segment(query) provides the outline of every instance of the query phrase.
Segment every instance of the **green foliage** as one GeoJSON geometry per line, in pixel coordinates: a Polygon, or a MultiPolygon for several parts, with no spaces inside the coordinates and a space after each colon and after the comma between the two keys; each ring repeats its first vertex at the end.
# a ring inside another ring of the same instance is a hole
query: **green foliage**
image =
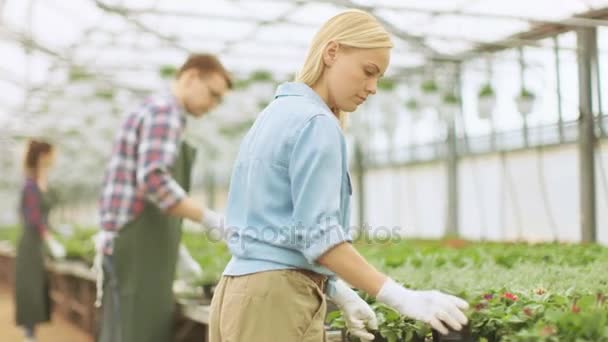
{"type": "MultiPolygon", "coordinates": [[[[606,293],[608,278],[603,270],[608,269],[608,249],[597,245],[560,244],[554,243],[533,245],[508,243],[475,243],[459,240],[448,239],[437,241],[411,240],[393,241],[380,244],[370,241],[357,241],[357,247],[375,266],[397,279],[407,280],[407,286],[416,289],[437,289],[466,298],[471,306],[467,313],[470,321],[469,327],[475,340],[486,341],[608,341],[608,308],[606,293]]],[[[423,324],[412,325],[404,318],[398,319],[376,304],[371,305],[382,319],[379,334],[388,340],[409,340],[429,335],[422,330],[429,328],[423,324]]],[[[341,317],[339,312],[330,316],[333,327],[341,328],[341,317]]],[[[370,297],[362,296],[371,303],[370,297]]]]}
{"type": "Polygon", "coordinates": [[[459,104],[460,102],[460,98],[455,95],[455,94],[450,92],[450,93],[445,94],[443,98],[443,102],[447,104],[459,104]]]}
{"type": "Polygon", "coordinates": [[[90,73],[83,69],[79,67],[72,67],[69,72],[68,76],[70,81],[76,81],[89,80],[93,78],[94,77],[90,73]]]}
{"type": "Polygon", "coordinates": [[[530,91],[528,89],[522,88],[519,94],[519,97],[522,98],[534,99],[535,97],[535,95],[530,91]]]}
{"type": "Polygon", "coordinates": [[[381,78],[378,83],[377,87],[379,88],[377,89],[389,91],[394,89],[396,85],[395,81],[391,79],[387,78],[381,78]]]}
{"type": "Polygon", "coordinates": [[[417,100],[413,99],[409,99],[405,104],[406,108],[411,111],[416,111],[420,109],[420,106],[417,100]]]}
{"type": "Polygon", "coordinates": [[[16,246],[18,240],[21,234],[20,229],[20,227],[16,226],[2,226],[4,227],[0,227],[0,241],[5,241],[9,243],[11,245],[16,246]]]}
{"type": "Polygon", "coordinates": [[[165,79],[169,79],[175,77],[177,74],[177,69],[175,66],[171,65],[164,65],[159,68],[159,73],[161,77],[165,79]]]}
{"type": "Polygon", "coordinates": [[[438,91],[439,89],[438,85],[437,84],[434,80],[425,80],[421,85],[421,90],[425,93],[433,93],[438,91]]]}
{"type": "Polygon", "coordinates": [[[272,74],[268,71],[264,70],[258,70],[254,72],[250,75],[249,81],[252,82],[266,82],[264,81],[272,82],[273,78],[272,74]]]}
{"type": "Polygon", "coordinates": [[[109,100],[113,99],[114,95],[114,93],[112,89],[99,89],[98,91],[97,89],[95,96],[102,99],[109,100]]]}
{"type": "Polygon", "coordinates": [[[200,265],[203,272],[201,279],[197,280],[194,285],[207,285],[216,284],[220,277],[226,265],[230,259],[230,254],[225,242],[216,240],[211,238],[205,234],[199,233],[184,232],[182,236],[182,241],[188,249],[193,257],[200,265]]]}
{"type": "Polygon", "coordinates": [[[484,97],[490,97],[495,95],[495,92],[491,84],[487,83],[488,84],[483,85],[479,92],[478,96],[481,98],[484,97]]]}

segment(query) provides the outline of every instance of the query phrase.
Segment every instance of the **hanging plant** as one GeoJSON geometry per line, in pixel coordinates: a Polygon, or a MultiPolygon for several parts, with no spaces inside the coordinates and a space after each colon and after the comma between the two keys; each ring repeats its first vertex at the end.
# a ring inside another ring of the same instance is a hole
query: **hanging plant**
{"type": "Polygon", "coordinates": [[[113,99],[114,95],[114,93],[112,89],[98,89],[95,94],[95,96],[102,99],[109,100],[113,99]]]}
{"type": "Polygon", "coordinates": [[[443,103],[447,105],[455,106],[459,104],[461,99],[454,94],[452,93],[448,93],[444,95],[443,99],[443,103]]]}
{"type": "Polygon", "coordinates": [[[442,99],[442,104],[440,109],[440,113],[445,120],[451,120],[454,116],[459,107],[461,100],[455,93],[449,92],[444,95],[442,99]]]}
{"type": "Polygon", "coordinates": [[[427,107],[436,108],[441,104],[441,96],[439,92],[439,88],[435,80],[425,80],[421,85],[421,96],[422,104],[427,107]]]}
{"type": "Polygon", "coordinates": [[[421,88],[422,92],[427,94],[434,93],[438,92],[439,88],[437,84],[434,80],[426,80],[421,84],[421,88]]]}
{"type": "Polygon", "coordinates": [[[383,90],[390,91],[394,89],[396,85],[394,80],[386,78],[383,78],[379,80],[378,85],[378,89],[383,90]]]}
{"type": "Polygon", "coordinates": [[[236,79],[234,83],[234,89],[246,89],[249,85],[249,80],[245,79],[236,79]]]}
{"type": "Polygon", "coordinates": [[[495,92],[491,84],[487,83],[480,89],[478,96],[478,102],[477,106],[478,112],[478,117],[481,119],[488,119],[491,115],[495,107],[496,103],[496,99],[495,92]]]}
{"type": "Polygon", "coordinates": [[[164,79],[167,79],[175,77],[177,73],[177,68],[171,65],[164,65],[160,67],[159,72],[160,76],[164,79]]]}
{"type": "Polygon", "coordinates": [[[479,98],[490,97],[494,97],[495,95],[495,93],[493,87],[492,88],[491,84],[487,83],[480,89],[479,94],[478,93],[479,98]]]}
{"type": "Polygon", "coordinates": [[[518,96],[515,100],[516,102],[517,108],[521,115],[526,116],[531,113],[534,105],[535,98],[535,94],[525,88],[522,88],[518,96]]]}
{"type": "Polygon", "coordinates": [[[249,81],[254,82],[272,82],[273,80],[272,74],[270,72],[263,70],[260,70],[256,71],[250,76],[249,81]]]}
{"type": "Polygon", "coordinates": [[[93,78],[93,76],[89,73],[83,69],[79,67],[72,67],[69,72],[69,77],[70,81],[74,81],[87,80],[93,78]]]}
{"type": "Polygon", "coordinates": [[[413,112],[417,112],[420,108],[420,106],[417,100],[412,98],[413,99],[409,99],[405,104],[406,108],[410,111],[413,112]]]}
{"type": "Polygon", "coordinates": [[[267,71],[261,70],[256,71],[250,76],[249,81],[250,83],[248,88],[254,98],[259,101],[268,101],[272,99],[275,89],[275,83],[271,73],[267,71]]]}

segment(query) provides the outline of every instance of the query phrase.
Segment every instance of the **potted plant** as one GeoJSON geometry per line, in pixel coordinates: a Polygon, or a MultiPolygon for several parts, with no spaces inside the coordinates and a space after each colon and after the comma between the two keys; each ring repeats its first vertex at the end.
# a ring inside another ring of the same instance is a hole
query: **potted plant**
{"type": "Polygon", "coordinates": [[[455,114],[459,109],[459,105],[461,101],[459,97],[455,94],[453,92],[449,92],[444,95],[442,101],[441,113],[443,117],[447,120],[453,118],[455,114]]]}
{"type": "Polygon", "coordinates": [[[436,108],[440,103],[441,99],[438,86],[435,80],[430,79],[425,81],[421,84],[422,99],[424,104],[430,107],[436,108]]]}
{"type": "Polygon", "coordinates": [[[383,78],[379,80],[378,85],[378,89],[386,91],[390,91],[394,89],[395,87],[395,82],[391,79],[385,78],[383,78]]]}
{"type": "Polygon", "coordinates": [[[516,99],[516,103],[518,110],[523,116],[527,116],[532,110],[534,105],[535,97],[534,93],[529,90],[525,88],[522,88],[516,99]]]}
{"type": "Polygon", "coordinates": [[[481,119],[487,119],[491,116],[496,104],[496,99],[495,92],[491,84],[487,83],[487,84],[483,85],[478,94],[478,117],[481,119]]]}
{"type": "Polygon", "coordinates": [[[175,66],[171,65],[164,65],[159,68],[159,73],[162,79],[169,79],[175,77],[176,73],[177,75],[177,70],[175,66]]]}
{"type": "Polygon", "coordinates": [[[261,101],[267,101],[269,102],[272,98],[273,93],[275,89],[275,83],[271,73],[267,71],[263,70],[258,70],[251,75],[249,79],[248,91],[252,91],[254,99],[257,99],[258,103],[261,101]]]}
{"type": "Polygon", "coordinates": [[[407,101],[406,100],[405,106],[408,111],[412,116],[414,120],[416,120],[420,119],[421,110],[421,106],[418,100],[412,98],[407,101]]]}

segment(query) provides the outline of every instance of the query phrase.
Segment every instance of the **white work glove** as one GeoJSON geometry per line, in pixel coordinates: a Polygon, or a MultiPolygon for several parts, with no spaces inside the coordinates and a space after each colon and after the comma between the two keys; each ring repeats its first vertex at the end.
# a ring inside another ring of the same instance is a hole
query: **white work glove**
{"type": "Polygon", "coordinates": [[[398,284],[389,277],[376,297],[377,301],[381,302],[395,309],[403,315],[418,320],[428,323],[436,330],[443,334],[448,334],[448,330],[444,324],[448,325],[454,330],[460,330],[468,321],[462,310],[466,310],[469,306],[467,302],[457,297],[434,290],[430,291],[419,291],[408,289],[398,284]]]}
{"type": "Polygon", "coordinates": [[[179,247],[178,268],[178,278],[189,280],[193,280],[201,278],[203,273],[201,268],[199,264],[193,258],[186,247],[181,243],[179,247]]]}
{"type": "Polygon", "coordinates": [[[51,255],[54,259],[62,259],[66,257],[66,251],[63,245],[56,240],[50,235],[48,235],[45,240],[45,242],[51,255]]]}
{"type": "Polygon", "coordinates": [[[212,238],[219,240],[224,240],[227,238],[224,236],[225,232],[225,226],[224,228],[225,221],[224,217],[220,214],[219,214],[208,208],[203,208],[203,215],[202,222],[203,230],[209,233],[212,238]]]}
{"type": "Polygon", "coordinates": [[[372,330],[377,330],[378,326],[377,317],[372,309],[356,292],[349,287],[341,280],[335,281],[335,293],[329,297],[341,310],[348,330],[350,334],[357,337],[363,341],[370,341],[374,340],[374,335],[368,332],[366,327],[372,330]]]}

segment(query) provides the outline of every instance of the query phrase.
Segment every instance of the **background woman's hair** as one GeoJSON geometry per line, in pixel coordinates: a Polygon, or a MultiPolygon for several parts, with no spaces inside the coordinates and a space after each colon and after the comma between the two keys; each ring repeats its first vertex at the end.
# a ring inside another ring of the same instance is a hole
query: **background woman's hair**
{"type": "Polygon", "coordinates": [[[37,178],[38,174],[38,166],[40,158],[43,154],[49,153],[53,151],[53,146],[49,143],[45,141],[33,139],[29,139],[26,150],[24,164],[25,171],[27,175],[32,177],[37,178]]]}

